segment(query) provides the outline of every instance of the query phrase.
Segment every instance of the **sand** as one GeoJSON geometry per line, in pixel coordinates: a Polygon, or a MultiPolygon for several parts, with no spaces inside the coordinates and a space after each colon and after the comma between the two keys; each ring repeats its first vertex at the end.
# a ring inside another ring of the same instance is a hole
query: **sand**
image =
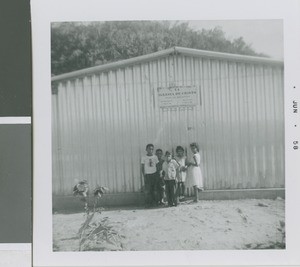
{"type": "MultiPolygon", "coordinates": [[[[284,214],[284,200],[280,199],[273,200],[260,199],[217,201],[201,201],[197,203],[187,201],[176,207],[162,207],[149,209],[135,208],[126,208],[111,210],[105,210],[94,215],[91,224],[98,225],[100,223],[108,228],[116,238],[107,242],[95,235],[92,239],[84,241],[80,249],[94,251],[107,250],[143,251],[156,250],[196,250],[261,249],[284,248],[283,234],[284,214]]],[[[83,212],[72,214],[53,214],[53,251],[78,251],[80,239],[78,235],[79,228],[87,217],[83,212]]]]}

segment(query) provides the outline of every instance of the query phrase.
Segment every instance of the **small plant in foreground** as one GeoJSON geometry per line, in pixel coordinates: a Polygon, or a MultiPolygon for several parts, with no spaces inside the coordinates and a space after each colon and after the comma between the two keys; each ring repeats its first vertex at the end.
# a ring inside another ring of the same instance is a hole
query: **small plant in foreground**
{"type": "Polygon", "coordinates": [[[269,242],[266,244],[260,243],[256,244],[252,244],[250,243],[245,245],[245,249],[284,249],[286,248],[285,239],[285,222],[281,220],[280,219],[279,224],[279,225],[281,227],[276,229],[281,233],[281,240],[279,241],[274,242],[274,241],[269,242]]]}
{"type": "MultiPolygon", "coordinates": [[[[100,221],[94,222],[90,219],[86,225],[84,231],[80,231],[81,239],[80,237],[79,251],[91,251],[95,250],[99,251],[112,250],[116,251],[117,250],[122,250],[122,243],[121,243],[123,236],[119,235],[119,233],[110,225],[108,221],[108,217],[103,217],[100,221]]],[[[93,216],[89,217],[92,218],[93,216]]]]}
{"type": "Polygon", "coordinates": [[[280,228],[277,228],[278,231],[281,232],[282,238],[281,243],[285,245],[285,234],[286,236],[285,229],[285,222],[281,220],[279,222],[280,228]]]}
{"type": "Polygon", "coordinates": [[[90,209],[88,205],[88,198],[89,186],[87,181],[83,180],[75,185],[73,189],[73,196],[79,196],[81,201],[85,203],[84,209],[86,216],[85,220],[81,226],[78,232],[79,242],[79,251],[88,250],[121,250],[122,248],[121,241],[122,237],[108,224],[108,218],[106,217],[97,222],[93,221],[94,216],[96,211],[100,213],[101,208],[97,207],[100,199],[109,189],[103,186],[97,186],[93,191],[94,203],[93,207],[93,211],[90,215],[90,209]]]}
{"type": "Polygon", "coordinates": [[[109,191],[109,189],[107,187],[99,186],[97,188],[96,186],[96,190],[95,188],[93,192],[94,198],[94,212],[95,212],[99,201],[103,194],[109,191]]]}
{"type": "Polygon", "coordinates": [[[87,214],[89,213],[88,202],[87,203],[88,199],[87,201],[88,196],[89,188],[87,180],[85,180],[78,182],[73,188],[73,195],[81,198],[79,199],[84,202],[84,209],[87,214]]]}

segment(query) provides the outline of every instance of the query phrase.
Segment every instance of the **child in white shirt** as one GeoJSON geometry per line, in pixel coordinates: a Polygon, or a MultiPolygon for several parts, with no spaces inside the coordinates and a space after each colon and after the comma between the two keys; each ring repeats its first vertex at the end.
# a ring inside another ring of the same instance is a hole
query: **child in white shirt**
{"type": "Polygon", "coordinates": [[[155,191],[157,183],[157,170],[156,165],[159,161],[156,155],[153,154],[154,150],[154,145],[149,143],[146,147],[147,154],[141,158],[141,165],[142,173],[144,177],[145,189],[145,193],[146,207],[148,207],[156,205],[155,195],[155,191]]]}

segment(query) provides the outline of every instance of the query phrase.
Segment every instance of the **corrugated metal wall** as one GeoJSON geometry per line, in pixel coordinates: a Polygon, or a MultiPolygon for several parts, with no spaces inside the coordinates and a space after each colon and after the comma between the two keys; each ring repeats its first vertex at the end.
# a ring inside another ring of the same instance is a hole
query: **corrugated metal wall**
{"type": "Polygon", "coordinates": [[[189,154],[188,144],[195,141],[200,144],[202,161],[201,166],[205,180],[206,189],[284,187],[284,118],[283,95],[283,65],[235,62],[231,61],[188,56],[178,54],[164,57],[150,61],[66,81],[58,82],[58,93],[52,95],[53,154],[53,194],[69,195],[76,180],[87,179],[93,188],[96,184],[108,186],[112,192],[138,192],[143,184],[140,167],[140,158],[145,152],[145,144],[154,143],[155,147],[173,151],[178,144],[186,147],[189,154]],[[163,109],[158,106],[157,88],[172,85],[190,85],[198,87],[198,105],[194,107],[171,109],[163,109]]]}

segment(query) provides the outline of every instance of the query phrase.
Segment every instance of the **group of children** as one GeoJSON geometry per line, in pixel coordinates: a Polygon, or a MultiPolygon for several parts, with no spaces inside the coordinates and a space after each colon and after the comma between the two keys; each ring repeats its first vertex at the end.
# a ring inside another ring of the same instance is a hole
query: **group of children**
{"type": "Polygon", "coordinates": [[[177,206],[179,200],[184,199],[185,187],[193,187],[194,193],[194,201],[198,202],[198,191],[203,191],[203,180],[200,165],[200,159],[199,148],[196,143],[192,143],[190,146],[193,156],[189,159],[185,156],[183,147],[179,146],[176,147],[176,155],[174,158],[169,151],[166,151],[163,160],[163,152],[161,149],[157,149],[154,155],[154,145],[149,143],[146,147],[146,155],[142,157],[141,163],[142,171],[144,178],[145,186],[146,206],[148,207],[160,205],[164,204],[164,197],[166,194],[167,201],[169,206],[177,206]]]}

